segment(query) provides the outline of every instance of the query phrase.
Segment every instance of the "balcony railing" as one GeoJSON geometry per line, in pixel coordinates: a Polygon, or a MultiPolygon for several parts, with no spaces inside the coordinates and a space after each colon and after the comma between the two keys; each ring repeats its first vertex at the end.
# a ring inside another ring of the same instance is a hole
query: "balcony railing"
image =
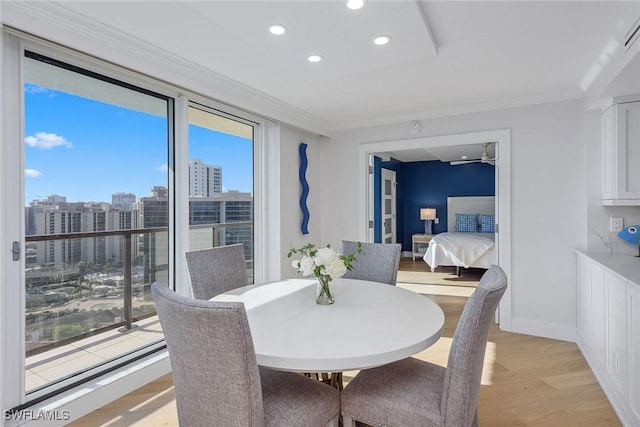
{"type": "MultiPolygon", "coordinates": [[[[27,250],[27,339],[26,356],[30,357],[76,341],[115,329],[125,333],[136,327],[134,322],[156,315],[150,292],[151,282],[158,281],[169,284],[168,227],[26,236],[27,250]],[[82,318],[83,311],[88,311],[87,307],[105,305],[113,317],[107,321],[99,312],[89,320],[82,318]],[[63,324],[58,320],[66,315],[74,316],[81,320],[83,325],[63,324]],[[91,251],[94,260],[91,264],[80,260],[89,258],[86,251],[91,251]],[[134,298],[143,302],[134,314],[134,298]],[[38,258],[46,258],[47,253],[52,262],[33,262],[38,258]],[[118,302],[122,298],[122,312],[120,317],[120,305],[112,302],[118,302]],[[107,253],[118,253],[109,260],[107,253]],[[44,242],[54,242],[48,248],[44,242]],[[74,299],[69,298],[70,293],[76,294],[74,299]],[[120,238],[114,242],[107,240],[120,238]]],[[[191,248],[201,248],[241,242],[245,244],[248,274],[251,282],[253,266],[253,221],[190,225],[191,248]]]]}

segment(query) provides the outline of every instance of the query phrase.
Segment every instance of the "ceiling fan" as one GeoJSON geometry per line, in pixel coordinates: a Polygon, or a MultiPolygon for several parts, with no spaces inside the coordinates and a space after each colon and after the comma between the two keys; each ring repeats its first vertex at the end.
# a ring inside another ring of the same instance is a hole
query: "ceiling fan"
{"type": "Polygon", "coordinates": [[[486,163],[491,165],[495,165],[496,157],[489,158],[488,147],[491,143],[482,143],[483,149],[480,159],[465,160],[455,161],[451,161],[449,165],[458,165],[472,163],[486,163]]]}

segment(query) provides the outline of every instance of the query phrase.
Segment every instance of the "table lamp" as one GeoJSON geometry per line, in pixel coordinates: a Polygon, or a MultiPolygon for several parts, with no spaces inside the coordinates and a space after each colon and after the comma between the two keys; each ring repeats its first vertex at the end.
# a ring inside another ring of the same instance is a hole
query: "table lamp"
{"type": "Polygon", "coordinates": [[[420,208],[420,219],[425,221],[425,234],[430,235],[432,234],[432,224],[436,217],[436,208],[420,208]]]}

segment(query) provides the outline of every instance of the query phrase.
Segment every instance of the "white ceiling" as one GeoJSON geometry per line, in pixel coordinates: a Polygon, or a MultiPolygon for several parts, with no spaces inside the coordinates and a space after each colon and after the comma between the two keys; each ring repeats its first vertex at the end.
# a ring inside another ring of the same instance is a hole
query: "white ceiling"
{"type": "MultiPolygon", "coordinates": [[[[421,149],[409,149],[405,150],[381,153],[376,154],[385,160],[392,158],[404,162],[439,160],[445,162],[464,160],[480,160],[483,150],[482,144],[473,144],[471,145],[463,145],[436,147],[421,149]]],[[[495,157],[495,144],[488,144],[487,151],[490,159],[495,157]]]]}
{"type": "Polygon", "coordinates": [[[334,130],[435,116],[440,114],[581,97],[589,85],[588,73],[606,49],[620,50],[619,42],[640,15],[640,1],[457,1],[369,0],[362,10],[347,10],[346,1],[331,0],[315,1],[108,1],[59,1],[62,6],[219,73],[322,119],[334,130]],[[273,23],[282,23],[290,30],[283,36],[270,35],[267,27],[273,23]],[[371,40],[378,34],[392,35],[391,44],[376,47],[371,40]],[[312,53],[321,53],[325,59],[315,65],[305,59],[312,53]]]}

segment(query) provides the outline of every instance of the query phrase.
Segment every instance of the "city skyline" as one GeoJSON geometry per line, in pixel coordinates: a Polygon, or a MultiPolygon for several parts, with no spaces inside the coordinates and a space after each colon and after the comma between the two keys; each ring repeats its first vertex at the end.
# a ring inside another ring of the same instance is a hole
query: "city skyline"
{"type": "MultiPolygon", "coordinates": [[[[25,84],[25,207],[32,201],[45,199],[52,194],[66,197],[68,202],[110,202],[113,193],[132,193],[139,197],[148,197],[153,186],[168,187],[166,118],[30,84],[25,84]]],[[[223,191],[232,190],[253,194],[253,142],[248,139],[196,126],[189,125],[189,159],[199,158],[208,164],[223,167],[223,191]]]]}
{"type": "MultiPolygon", "coordinates": [[[[113,200],[70,200],[63,194],[51,194],[39,199],[32,199],[26,207],[31,207],[32,202],[47,201],[52,198],[63,198],[65,199],[63,203],[67,203],[71,204],[76,203],[84,203],[89,204],[93,203],[100,204],[113,204],[113,200]]],[[[148,194],[140,195],[128,192],[117,192],[112,194],[112,196],[133,194],[138,202],[141,198],[148,198],[153,196],[153,188],[148,191],[148,194]]],[[[231,195],[235,193],[244,194],[252,194],[249,192],[241,192],[237,190],[230,190],[217,194],[224,195],[226,194],[231,195]]],[[[215,196],[207,198],[207,197],[195,195],[188,196],[197,200],[198,198],[207,199],[215,199],[215,196]]],[[[156,186],[154,188],[166,188],[163,186],[156,186]]]]}

